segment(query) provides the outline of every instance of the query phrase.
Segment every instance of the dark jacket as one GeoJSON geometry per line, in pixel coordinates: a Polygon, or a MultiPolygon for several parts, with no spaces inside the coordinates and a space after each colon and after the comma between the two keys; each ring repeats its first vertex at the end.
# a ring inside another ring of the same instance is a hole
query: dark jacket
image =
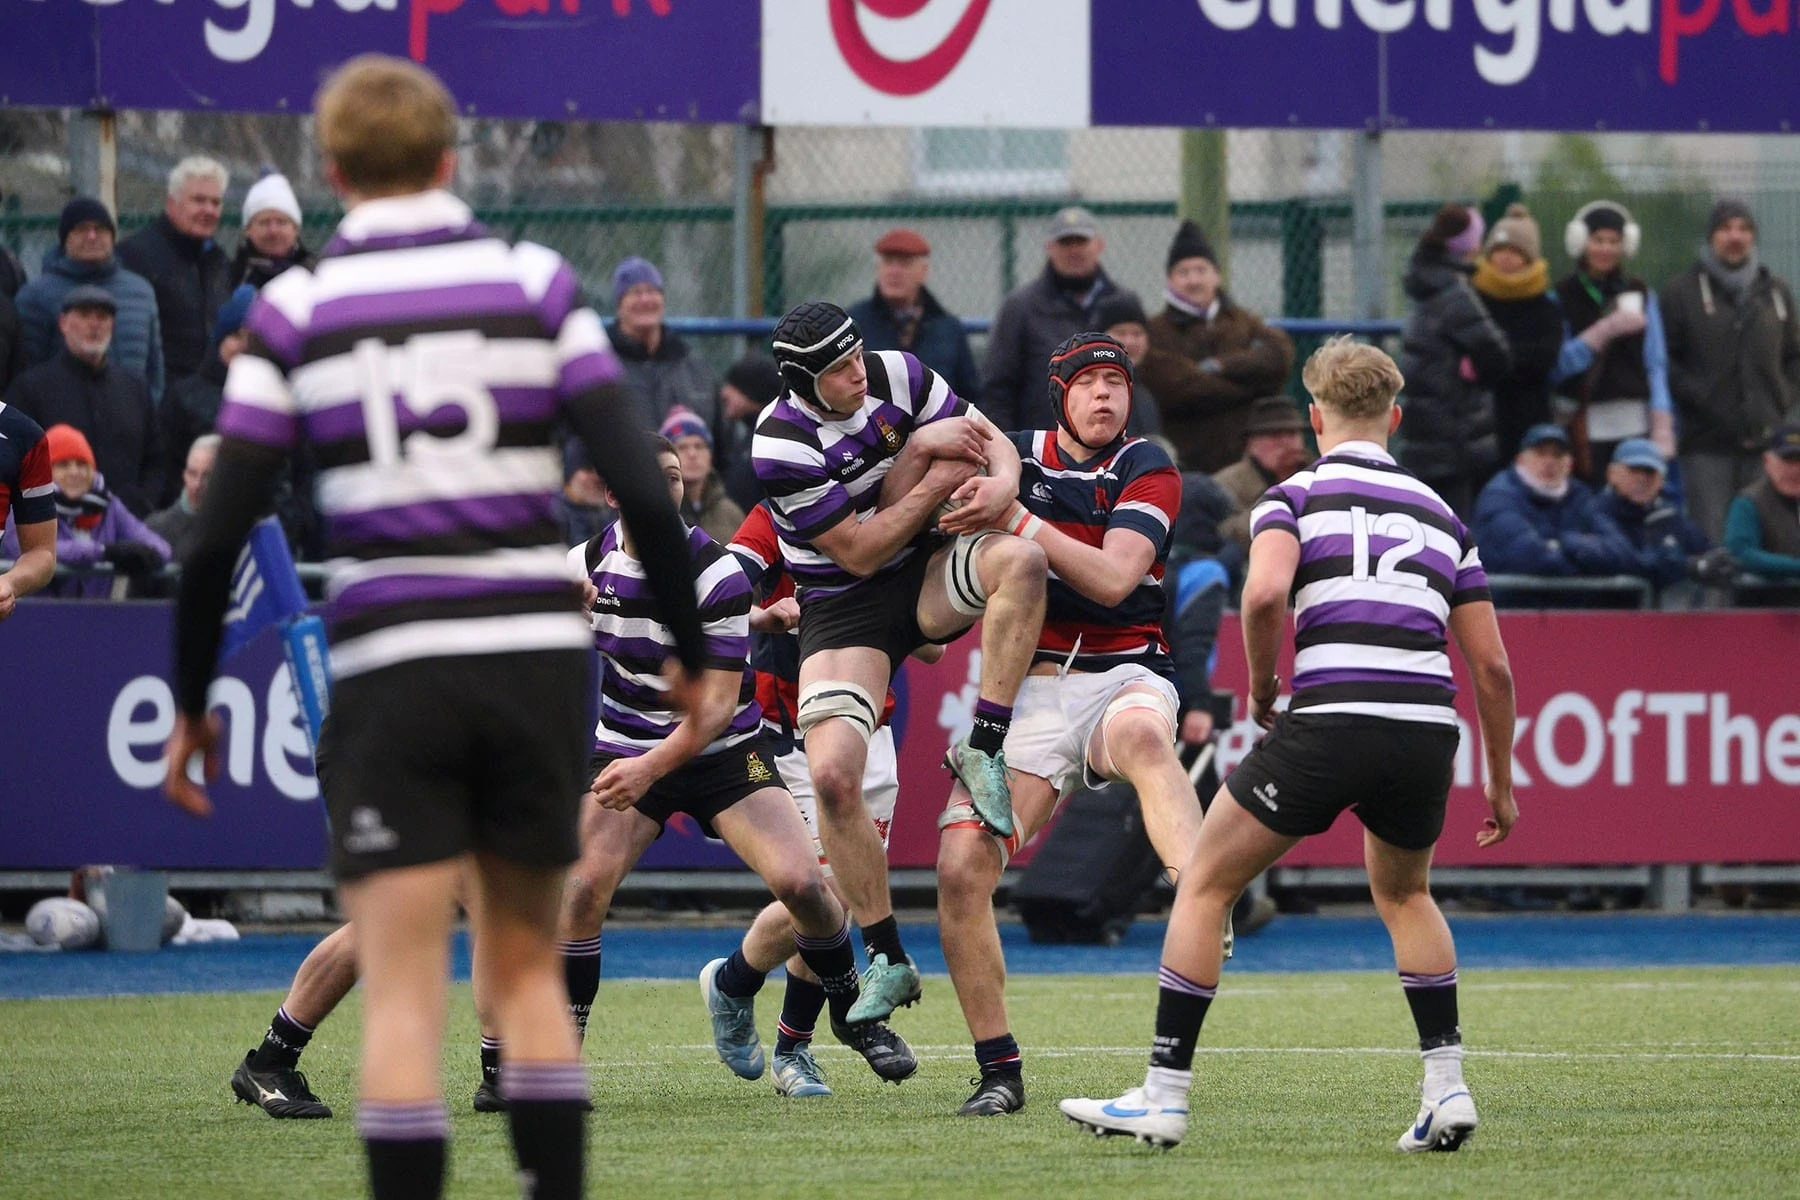
{"type": "Polygon", "coordinates": [[[978,407],[1004,433],[1043,428],[1049,424],[1048,365],[1053,350],[1071,335],[1095,327],[1095,308],[1101,299],[1120,290],[1101,268],[1089,290],[1079,295],[1063,287],[1048,263],[1038,278],[1017,288],[1004,299],[989,335],[978,407]]]}
{"type": "Polygon", "coordinates": [[[230,265],[231,291],[246,283],[259,290],[268,282],[294,266],[316,266],[316,257],[301,243],[297,242],[295,247],[287,256],[276,258],[265,255],[255,249],[246,237],[239,247],[230,265]]]}
{"type": "Polygon", "coordinates": [[[1150,347],[1137,371],[1157,399],[1163,433],[1176,446],[1183,471],[1217,472],[1243,455],[1250,404],[1257,398],[1281,391],[1293,366],[1294,350],[1290,337],[1220,293],[1218,313],[1209,321],[1169,306],[1148,321],[1150,347]],[[1205,369],[1199,364],[1216,359],[1217,370],[1205,369]]]}
{"type": "Polygon", "coordinates": [[[1800,323],[1790,285],[1763,268],[1748,290],[1742,307],[1697,264],[1670,280],[1659,295],[1667,344],[1670,388],[1679,419],[1680,451],[1748,455],[1758,451],[1769,429],[1800,404],[1800,323]]]}
{"type": "Polygon", "coordinates": [[[869,350],[907,350],[945,379],[953,392],[974,404],[980,399],[980,375],[960,319],[946,310],[927,288],[921,288],[919,302],[922,313],[915,326],[910,341],[904,340],[894,311],[877,291],[870,297],[850,307],[847,313],[857,322],[869,350]]]}
{"type": "Polygon", "coordinates": [[[1634,549],[1638,564],[1635,572],[1660,588],[1677,582],[1685,577],[1688,560],[1709,550],[1709,542],[1704,532],[1682,515],[1679,506],[1666,493],[1657,495],[1647,507],[1636,504],[1608,487],[1599,493],[1598,500],[1601,509],[1623,533],[1634,549]]]}
{"type": "Polygon", "coordinates": [[[157,498],[160,504],[171,503],[181,490],[187,454],[195,439],[214,430],[221,403],[226,369],[215,346],[209,353],[199,372],[175,383],[157,412],[165,458],[165,494],[157,498]]]}
{"type": "Polygon", "coordinates": [[[27,362],[23,333],[16,308],[12,300],[0,293],[0,395],[9,386],[12,380],[24,372],[27,362]]]}
{"type": "Polygon", "coordinates": [[[1800,502],[1779,494],[1766,477],[1735,496],[1728,511],[1725,544],[1744,571],[1769,578],[1800,578],[1800,502]]]}
{"type": "Polygon", "coordinates": [[[112,296],[117,307],[109,358],[123,369],[134,372],[146,381],[153,403],[160,403],[165,391],[165,370],[157,296],[147,279],[121,266],[117,255],[95,265],[70,259],[59,247],[52,247],[44,254],[41,273],[21,290],[17,300],[29,364],[34,365],[51,360],[64,346],[58,324],[64,297],[76,286],[96,285],[112,296]]]}
{"type": "Polygon", "coordinates": [[[1474,283],[1481,304],[1505,338],[1512,355],[1511,367],[1492,381],[1499,461],[1509,461],[1518,451],[1524,433],[1531,425],[1551,421],[1551,378],[1563,341],[1563,314],[1547,289],[1534,295],[1501,297],[1484,291],[1482,271],[1477,273],[1474,283]]]}
{"type": "Polygon", "coordinates": [[[675,405],[683,405],[696,413],[709,429],[714,426],[719,410],[719,380],[710,366],[694,354],[684,340],[665,329],[654,354],[641,342],[623,333],[616,320],[607,324],[606,332],[624,367],[626,377],[644,409],[649,429],[655,430],[675,405]]]}
{"type": "Polygon", "coordinates": [[[10,299],[14,299],[27,281],[27,277],[23,267],[8,247],[0,245],[0,294],[10,299]]]}
{"type": "Polygon", "coordinates": [[[1231,514],[1221,521],[1219,527],[1220,536],[1247,551],[1250,541],[1250,519],[1253,508],[1265,491],[1280,481],[1248,455],[1212,476],[1212,480],[1232,499],[1231,514]]]}
{"type": "Polygon", "coordinates": [[[149,281],[154,290],[161,323],[163,356],[166,375],[171,382],[198,372],[213,341],[212,336],[216,314],[232,291],[230,259],[214,239],[195,239],[178,232],[165,214],[118,245],[116,254],[123,264],[149,281]]]}
{"type": "Polygon", "coordinates": [[[744,520],[745,512],[728,494],[724,483],[716,471],[705,482],[698,503],[690,503],[684,498],[679,507],[681,517],[688,525],[700,528],[722,546],[729,545],[744,520]]]}
{"type": "Polygon", "coordinates": [[[1183,472],[1181,506],[1173,529],[1164,578],[1167,601],[1163,623],[1176,669],[1176,683],[1183,713],[1208,706],[1220,622],[1232,596],[1232,562],[1242,560],[1235,548],[1223,544],[1218,533],[1219,523],[1230,510],[1231,499],[1207,474],[1183,472]]]}
{"type": "Polygon", "coordinates": [[[46,428],[65,422],[84,432],[92,447],[99,467],[114,495],[137,515],[146,516],[160,507],[165,469],[155,411],[143,381],[133,374],[113,367],[108,359],[97,370],[63,350],[49,362],[33,367],[13,383],[4,399],[46,428]]]}
{"type": "Polygon", "coordinates": [[[1476,507],[1473,529],[1485,568],[1492,573],[1561,577],[1637,574],[1638,559],[1629,541],[1603,509],[1594,492],[1579,480],[1570,479],[1568,493],[1560,500],[1547,499],[1528,487],[1514,468],[1501,471],[1482,489],[1476,507]]]}
{"type": "Polygon", "coordinates": [[[1423,248],[1414,254],[1402,283],[1414,306],[1405,328],[1398,365],[1406,381],[1401,400],[1405,415],[1400,463],[1426,482],[1483,479],[1500,463],[1492,385],[1512,372],[1513,360],[1505,336],[1491,318],[1469,282],[1470,269],[1438,253],[1423,248]],[[1465,358],[1475,379],[1465,378],[1465,358]]]}

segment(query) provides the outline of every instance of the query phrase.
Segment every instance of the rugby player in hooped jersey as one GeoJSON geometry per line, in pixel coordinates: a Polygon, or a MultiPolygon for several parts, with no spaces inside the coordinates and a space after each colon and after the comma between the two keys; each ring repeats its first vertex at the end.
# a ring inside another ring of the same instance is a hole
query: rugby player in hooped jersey
{"type": "Polygon", "coordinates": [[[1421,1112],[1397,1143],[1400,1151],[1455,1150],[1474,1132],[1478,1115],[1463,1077],[1454,940],[1427,887],[1433,848],[1442,831],[1458,739],[1446,630],[1455,640],[1473,678],[1487,770],[1490,815],[1475,839],[1482,848],[1500,843],[1518,819],[1511,781],[1514,705],[1512,678],[1480,559],[1470,533],[1440,497],[1395,463],[1385,446],[1401,419],[1394,401],[1405,381],[1386,353],[1339,336],[1314,353],[1303,371],[1321,456],[1312,467],[1271,488],[1253,509],[1250,566],[1241,604],[1253,719],[1271,731],[1227,780],[1208,811],[1193,855],[1181,876],[1163,950],[1154,1041],[1145,1083],[1114,1100],[1069,1099],[1059,1106],[1067,1117],[1095,1133],[1125,1135],[1165,1147],[1179,1143],[1186,1132],[1192,1061],[1203,1021],[1221,974],[1220,921],[1246,885],[1306,836],[1323,832],[1349,807],[1364,825],[1365,856],[1373,899],[1393,941],[1400,978],[1419,1035],[1424,1067],[1421,1112]],[[1295,678],[1288,712],[1275,712],[1281,682],[1275,672],[1290,589],[1295,603],[1295,678]]]}
{"type": "Polygon", "coordinates": [[[972,734],[951,748],[946,762],[970,789],[975,817],[1004,837],[1014,826],[1003,746],[1015,696],[1032,656],[1042,620],[1046,571],[1043,552],[1032,542],[994,529],[1015,504],[1019,467],[1013,444],[908,352],[865,352],[856,323],[834,305],[809,301],[786,314],[774,330],[772,349],[788,390],[758,419],[752,458],[776,519],[782,554],[799,590],[801,667],[797,721],[811,767],[823,846],[862,931],[870,962],[850,1023],[881,1019],[921,996],[920,973],[905,952],[894,920],[883,845],[861,794],[869,743],[879,724],[880,701],[898,664],[921,643],[952,641],[985,614],[978,704],[972,734]],[[935,513],[948,501],[961,506],[937,519],[938,528],[953,536],[946,546],[926,533],[935,513]]]}
{"type": "Polygon", "coordinates": [[[1053,429],[1010,433],[1022,459],[1019,501],[1005,524],[1044,549],[1050,569],[1045,620],[1005,745],[1017,828],[1004,839],[976,820],[967,790],[958,783],[940,820],[939,915],[945,957],[972,1036],[982,1077],[960,1112],[981,1117],[1016,1111],[1024,1105],[1020,1047],[1009,1029],[1004,995],[1005,965],[992,905],[992,894],[1010,856],[1048,822],[1061,798],[1082,785],[1126,781],[1136,788],[1151,841],[1166,865],[1186,863],[1201,825],[1201,808],[1174,748],[1178,705],[1169,650],[1161,625],[1164,603],[1161,575],[1181,494],[1180,475],[1158,445],[1126,435],[1134,377],[1125,347],[1104,333],[1078,333],[1058,347],[1048,365],[1053,429]]]}
{"type": "Polygon", "coordinates": [[[583,1195],[587,1090],[554,937],[566,868],[576,857],[590,636],[553,507],[562,476],[554,430],[565,415],[583,438],[646,546],[644,566],[686,670],[670,683],[685,700],[706,653],[680,521],[634,418],[621,367],[571,268],[549,249],[494,238],[445,187],[455,172],[456,103],[430,71],[406,60],[366,54],[343,64],[318,93],[315,127],[327,175],[348,213],[315,269],[294,268],[264,288],[246,320],[250,343],[231,364],[218,423],[223,439],[181,582],[177,616],[177,714],[164,790],[184,810],[205,816],[211,805],[185,772],[197,753],[216,774],[220,725],[206,710],[233,564],[253,522],[268,510],[287,454],[311,444],[332,558],[344,560],[329,594],[335,711],[324,739],[334,778],[326,794],[340,894],[352,922],[365,999],[359,1122],[375,1198],[440,1196],[449,1134],[440,1073],[454,889],[471,864],[479,884],[471,914],[482,992],[507,1046],[504,1080],[520,1181],[535,1200],[583,1195]]]}

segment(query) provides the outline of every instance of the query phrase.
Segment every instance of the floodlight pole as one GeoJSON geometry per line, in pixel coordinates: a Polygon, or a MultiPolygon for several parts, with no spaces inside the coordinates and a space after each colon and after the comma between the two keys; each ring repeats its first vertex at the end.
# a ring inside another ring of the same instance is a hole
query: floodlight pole
{"type": "Polygon", "coordinates": [[[117,195],[117,124],[115,111],[108,109],[90,109],[74,114],[68,124],[70,183],[75,194],[98,198],[115,216],[118,212],[117,195]]]}
{"type": "Polygon", "coordinates": [[[1378,126],[1360,132],[1355,137],[1353,163],[1353,271],[1355,318],[1374,319],[1385,315],[1389,281],[1386,266],[1382,177],[1382,132],[1378,126]]]}

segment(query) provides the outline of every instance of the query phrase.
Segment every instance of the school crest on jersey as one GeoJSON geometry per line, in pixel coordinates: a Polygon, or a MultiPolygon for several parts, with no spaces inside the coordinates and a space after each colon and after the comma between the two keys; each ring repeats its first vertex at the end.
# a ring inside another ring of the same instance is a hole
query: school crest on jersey
{"type": "Polygon", "coordinates": [[[901,447],[901,438],[897,430],[882,416],[878,414],[874,418],[874,423],[885,447],[890,454],[898,453],[901,447]]]}

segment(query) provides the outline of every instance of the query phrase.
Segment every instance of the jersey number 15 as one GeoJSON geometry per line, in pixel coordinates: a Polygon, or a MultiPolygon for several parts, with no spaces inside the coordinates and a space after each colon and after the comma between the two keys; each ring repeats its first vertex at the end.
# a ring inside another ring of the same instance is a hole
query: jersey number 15
{"type": "Polygon", "coordinates": [[[353,349],[371,463],[391,467],[404,456],[425,459],[462,457],[491,449],[498,438],[500,419],[495,399],[481,380],[485,343],[481,333],[466,330],[416,335],[394,348],[375,338],[363,339],[353,349]],[[445,408],[458,409],[464,416],[463,428],[444,435],[420,428],[401,438],[397,403],[422,421],[445,408]]]}

